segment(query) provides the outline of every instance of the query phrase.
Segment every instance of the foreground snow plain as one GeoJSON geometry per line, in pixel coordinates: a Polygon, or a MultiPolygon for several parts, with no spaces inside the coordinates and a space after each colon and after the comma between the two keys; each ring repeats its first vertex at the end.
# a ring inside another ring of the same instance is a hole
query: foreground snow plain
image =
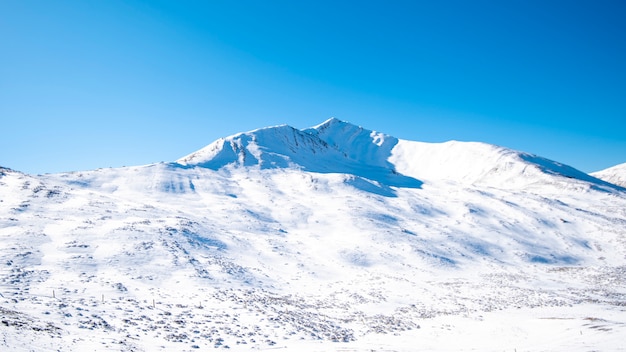
{"type": "Polygon", "coordinates": [[[305,131],[281,125],[224,138],[174,163],[36,176],[0,169],[0,336],[2,350],[190,351],[210,349],[328,351],[531,350],[560,351],[623,350],[626,331],[626,191],[557,162],[487,144],[454,142],[434,144],[404,141],[333,119],[305,131]]]}

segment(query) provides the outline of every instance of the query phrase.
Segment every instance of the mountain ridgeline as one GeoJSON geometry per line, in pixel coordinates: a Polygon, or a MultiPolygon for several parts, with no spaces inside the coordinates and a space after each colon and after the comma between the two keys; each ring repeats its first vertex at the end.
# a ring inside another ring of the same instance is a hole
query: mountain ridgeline
{"type": "Polygon", "coordinates": [[[621,189],[618,185],[611,184],[566,165],[534,155],[488,144],[475,142],[463,142],[427,143],[403,140],[378,132],[365,129],[337,119],[332,118],[317,126],[301,130],[286,125],[264,128],[220,139],[200,150],[177,160],[181,165],[203,167],[215,170],[225,167],[296,168],[312,172],[350,174],[367,178],[389,186],[419,188],[424,181],[449,181],[464,184],[482,184],[499,188],[544,186],[549,184],[573,187],[596,187],[600,189],[621,189]]]}

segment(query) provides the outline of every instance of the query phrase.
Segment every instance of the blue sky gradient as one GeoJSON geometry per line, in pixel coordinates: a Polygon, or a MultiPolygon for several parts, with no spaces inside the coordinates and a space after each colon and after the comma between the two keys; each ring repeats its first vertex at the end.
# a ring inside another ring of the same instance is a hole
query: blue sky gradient
{"type": "Polygon", "coordinates": [[[483,141],[537,154],[591,173],[626,161],[626,1],[310,1],[64,1],[0,0],[0,120],[3,132],[0,141],[0,165],[33,174],[135,165],[174,160],[206,145],[220,137],[257,128],[284,123],[305,129],[332,116],[404,139],[434,142],[450,140],[483,141]]]}

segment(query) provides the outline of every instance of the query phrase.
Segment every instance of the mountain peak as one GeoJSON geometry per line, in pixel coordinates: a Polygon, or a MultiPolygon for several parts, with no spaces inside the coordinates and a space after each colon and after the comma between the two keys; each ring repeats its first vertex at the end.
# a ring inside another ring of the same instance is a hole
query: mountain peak
{"type": "MultiPolygon", "coordinates": [[[[389,136],[353,125],[335,118],[331,118],[323,123],[311,128],[299,130],[287,125],[264,128],[238,134],[218,140],[198,151],[181,158],[177,162],[183,165],[202,167],[217,170],[226,167],[257,167],[261,169],[295,168],[310,172],[347,174],[376,182],[384,187],[393,186],[415,188],[420,187],[422,182],[414,178],[398,174],[388,159],[391,155],[391,151],[398,140],[389,136]]],[[[385,190],[386,195],[391,193],[385,190]]]]}
{"type": "Polygon", "coordinates": [[[369,132],[373,132],[368,130],[367,130],[360,126],[355,125],[349,122],[338,119],[334,117],[332,117],[320,124],[310,128],[304,129],[303,131],[308,133],[315,134],[344,134],[347,132],[360,132],[364,131],[369,132]]]}
{"type": "Polygon", "coordinates": [[[339,150],[352,160],[369,165],[374,165],[393,169],[393,165],[387,160],[391,155],[391,151],[398,142],[396,138],[349,123],[335,118],[331,118],[323,123],[312,128],[302,130],[305,132],[316,136],[331,146],[339,150]]]}
{"type": "Polygon", "coordinates": [[[329,128],[335,125],[342,124],[349,124],[348,122],[338,119],[334,117],[331,117],[325,121],[320,124],[313,127],[311,128],[316,130],[329,128]]]}
{"type": "Polygon", "coordinates": [[[360,164],[367,167],[379,167],[393,169],[393,165],[387,161],[393,148],[399,142],[396,138],[360,127],[333,117],[316,126],[301,130],[285,125],[262,128],[221,138],[202,149],[176,161],[180,164],[218,169],[229,164],[247,166],[257,165],[264,168],[296,166],[309,170],[327,169],[329,171],[336,168],[332,163],[347,164],[360,164]]]}

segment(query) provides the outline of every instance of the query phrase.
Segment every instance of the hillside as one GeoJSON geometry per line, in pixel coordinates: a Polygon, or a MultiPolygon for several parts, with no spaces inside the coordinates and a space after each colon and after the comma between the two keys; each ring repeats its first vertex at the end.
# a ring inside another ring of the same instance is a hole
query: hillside
{"type": "Polygon", "coordinates": [[[591,175],[597,178],[605,181],[622,187],[626,187],[626,162],[597,172],[592,173],[591,175]]]}
{"type": "Polygon", "coordinates": [[[174,162],[123,168],[34,176],[7,169],[0,169],[0,273],[1,347],[14,350],[202,350],[215,347],[243,350],[287,347],[294,350],[384,349],[389,350],[513,350],[560,350],[617,349],[626,330],[626,275],[626,192],[621,188],[554,161],[492,145],[465,142],[425,143],[403,140],[333,119],[303,131],[287,126],[270,127],[226,137],[174,162]]]}

